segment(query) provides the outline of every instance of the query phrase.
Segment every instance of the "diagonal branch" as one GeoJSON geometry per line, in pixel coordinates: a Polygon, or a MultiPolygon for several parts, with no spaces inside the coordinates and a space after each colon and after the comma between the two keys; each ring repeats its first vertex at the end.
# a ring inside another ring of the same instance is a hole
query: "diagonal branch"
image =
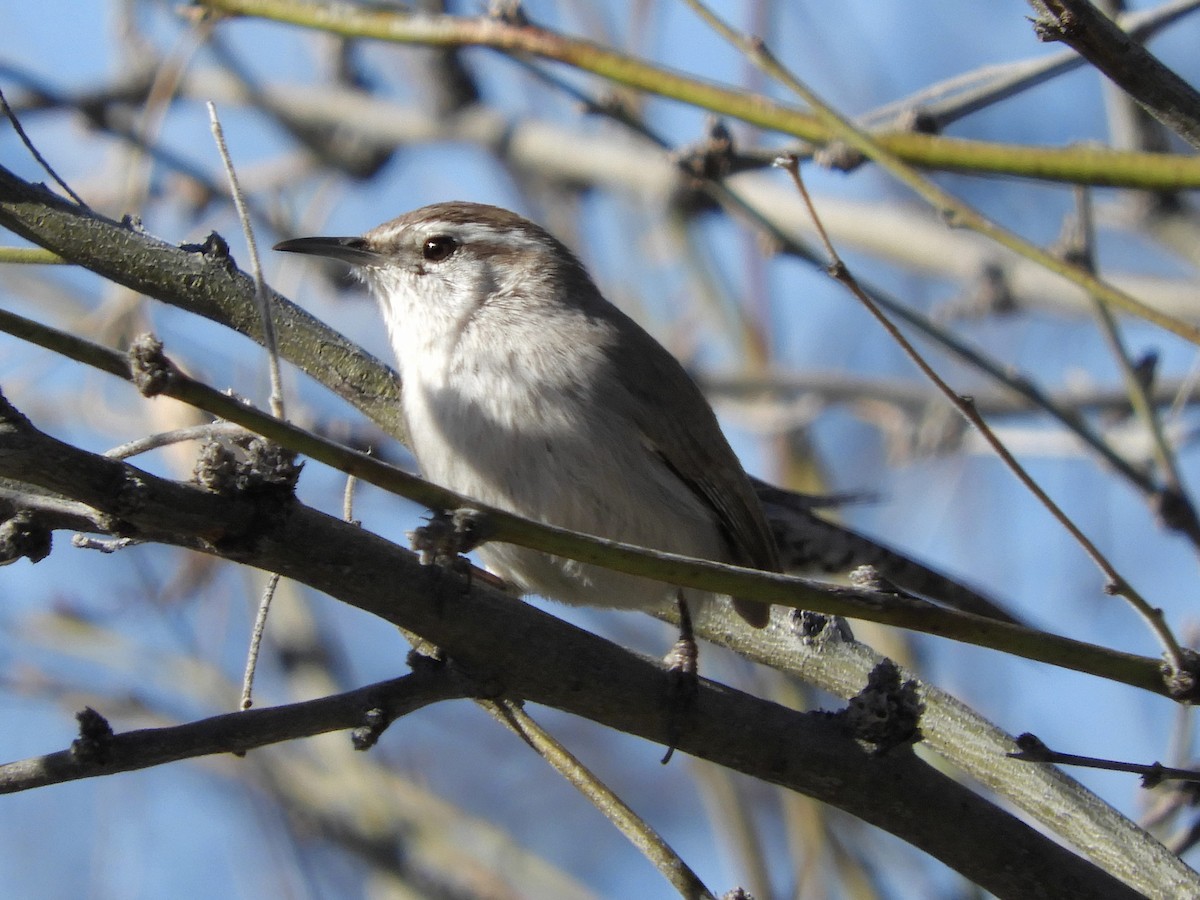
{"type": "MultiPolygon", "coordinates": [[[[242,494],[225,496],[152,476],[122,462],[79,451],[66,461],[57,442],[37,430],[9,406],[0,411],[0,468],[80,497],[109,515],[114,530],[200,548],[209,554],[279,573],[374,614],[443,648],[488,694],[545,704],[656,742],[666,742],[670,730],[665,708],[670,679],[660,666],[480,584],[468,584],[444,570],[421,567],[413,555],[364,530],[298,504],[242,494]]],[[[841,715],[796,712],[721,685],[703,682],[677,743],[679,750],[831,803],[920,847],[999,896],[1026,896],[1048,890],[1055,896],[1137,896],[1121,884],[900,747],[882,756],[869,749],[841,715]]],[[[1180,896],[1200,889],[1194,873],[1165,859],[1133,877],[1147,888],[1180,896]]],[[[837,653],[846,645],[828,641],[814,653],[837,653]]]]}
{"type": "MultiPolygon", "coordinates": [[[[835,586],[792,575],[768,573],[651,550],[534,522],[454,493],[374,458],[272,417],[179,372],[162,356],[160,344],[155,391],[188,402],[346,473],[436,510],[468,510],[481,539],[503,541],[678,585],[785,606],[871,620],[959,640],[1104,677],[1179,699],[1188,698],[1183,680],[1165,684],[1156,661],[1004,622],[940,607],[915,598],[835,586]]],[[[86,485],[81,496],[63,488],[76,471],[86,470],[87,453],[37,431],[0,397],[0,475],[29,482],[46,490],[69,494],[94,505],[95,491],[86,485]],[[50,472],[39,471],[39,454],[27,452],[40,444],[45,455],[59,463],[50,472]],[[24,452],[5,455],[6,444],[24,452]]],[[[124,378],[133,379],[128,362],[110,350],[0,310],[0,328],[39,343],[124,378]]],[[[245,525],[231,519],[232,536],[239,537],[245,525]]],[[[121,473],[113,471],[110,479],[120,483],[121,473]]],[[[146,475],[138,472],[135,488],[146,475]]]]}
{"type": "MultiPolygon", "coordinates": [[[[764,96],[731,88],[619,53],[600,44],[531,25],[515,25],[496,19],[411,14],[352,4],[299,0],[200,0],[199,5],[215,13],[260,17],[344,36],[439,47],[478,46],[560,62],[618,84],[687,104],[823,146],[838,137],[835,130],[812,112],[777,103],[764,96]]],[[[1200,183],[1200,160],[1171,154],[1117,152],[1094,148],[1046,148],[955,139],[905,132],[891,132],[877,136],[882,145],[910,165],[937,170],[995,174],[1097,185],[1152,188],[1195,186],[1200,183]]]]}
{"type": "Polygon", "coordinates": [[[1200,148],[1200,93],[1110,19],[1085,0],[1029,0],[1039,15],[1033,24],[1040,40],[1065,42],[1131,96],[1158,120],[1196,148],[1200,148]]]}
{"type": "MultiPolygon", "coordinates": [[[[127,219],[119,223],[66,201],[43,186],[29,184],[0,165],[0,225],[33,242],[116,283],[224,325],[257,342],[262,343],[262,317],[256,304],[254,283],[235,263],[223,238],[213,233],[204,245],[173,246],[149,234],[127,219]]],[[[404,429],[399,410],[400,380],[387,367],[352,342],[282,296],[268,289],[271,317],[277,329],[279,355],[330,388],[403,442],[404,429]]]]}
{"type": "Polygon", "coordinates": [[[345,693],[302,702],[225,714],[176,726],[138,730],[104,736],[93,733],[76,741],[71,749],[0,765],[0,795],[81,779],[103,776],[219,753],[243,753],[251,749],[328,732],[364,727],[378,718],[390,721],[434,703],[471,695],[471,684],[451,668],[430,670],[423,666],[412,674],[345,693]]]}

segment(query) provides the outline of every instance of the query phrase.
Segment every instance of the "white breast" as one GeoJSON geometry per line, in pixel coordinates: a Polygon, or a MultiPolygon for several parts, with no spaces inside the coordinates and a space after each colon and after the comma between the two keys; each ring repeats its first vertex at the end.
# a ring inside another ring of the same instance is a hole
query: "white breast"
{"type": "MultiPolygon", "coordinates": [[[[728,554],[709,509],[651,452],[630,422],[616,421],[593,403],[586,385],[599,375],[603,358],[573,355],[569,369],[560,352],[533,341],[525,345],[519,358],[498,352],[496,347],[460,346],[446,369],[403,364],[405,414],[415,453],[425,477],[454,491],[532,519],[625,542],[711,559],[724,560],[728,554]]],[[[480,555],[495,572],[522,590],[573,604],[642,608],[655,608],[675,597],[673,587],[498,543],[481,548],[480,555]]]]}

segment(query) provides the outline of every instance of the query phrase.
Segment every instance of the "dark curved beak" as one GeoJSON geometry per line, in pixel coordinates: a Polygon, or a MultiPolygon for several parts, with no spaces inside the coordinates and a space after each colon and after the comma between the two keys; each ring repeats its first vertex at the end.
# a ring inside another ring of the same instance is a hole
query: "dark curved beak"
{"type": "Polygon", "coordinates": [[[379,265],[381,255],[370,247],[363,237],[303,237],[280,242],[274,245],[273,250],[326,257],[342,261],[356,266],[379,265]]]}

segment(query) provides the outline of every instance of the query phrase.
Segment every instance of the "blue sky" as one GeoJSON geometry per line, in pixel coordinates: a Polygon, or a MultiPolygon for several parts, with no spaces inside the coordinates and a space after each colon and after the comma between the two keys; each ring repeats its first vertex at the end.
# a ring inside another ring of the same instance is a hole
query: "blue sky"
{"type": "MultiPolygon", "coordinates": [[[[138,727],[133,708],[145,701],[181,718],[220,712],[226,696],[195,683],[175,663],[186,654],[235,682],[259,578],[230,568],[217,570],[198,601],[170,596],[187,556],[139,550],[104,558],[70,548],[62,535],[51,558],[35,567],[24,561],[0,571],[0,667],[12,689],[0,693],[0,756],[13,759],[63,748],[74,735],[72,712],[92,690],[128,699],[130,712],[111,709],[116,727],[138,727]],[[63,630],[38,627],[53,608],[81,618],[78,643],[63,644],[63,630]]],[[[284,829],[267,801],[235,776],[248,762],[224,760],[185,764],[5,797],[0,833],[0,880],[21,897],[340,896],[363,889],[351,862],[284,829]]],[[[1121,602],[1103,595],[1100,572],[989,454],[893,460],[878,433],[844,410],[820,415],[810,433],[834,490],[868,491],[881,499],[846,511],[852,524],[996,592],[1038,624],[1087,640],[1148,655],[1155,642],[1121,602]]],[[[857,114],[977,66],[1053,52],[1033,40],[1026,5],[847,1],[832,16],[819,4],[779,4],[768,40],[778,56],[842,110],[857,114]]],[[[430,709],[395,727],[378,750],[381,758],[477,815],[491,819],[605,896],[666,896],[656,874],[584,805],[471,708],[430,709]],[[585,829],[597,844],[581,853],[574,838],[585,829]]],[[[920,671],[1012,732],[1031,730],[1062,750],[1146,761],[1167,758],[1175,709],[1165,701],[1095,679],[946,642],[916,639],[920,671]]],[[[790,260],[763,260],[741,226],[713,219],[699,232],[714,265],[738,288],[759,280],[769,304],[771,354],[783,370],[851,372],[916,382],[915,370],[843,292],[817,271],[790,260]]],[[[1178,624],[1195,623],[1196,553],[1158,527],[1140,496],[1060,440],[1053,451],[1023,456],[1033,475],[1070,512],[1129,579],[1178,624]]],[[[474,148],[437,146],[402,151],[370,186],[303,183],[266,199],[306,214],[319,203],[322,233],[356,233],[410,208],[455,197],[512,206],[535,216],[517,184],[474,148]]],[[[0,89],[17,97],[25,74],[67,91],[104,83],[126,62],[113,4],[48,1],[0,6],[0,89]]],[[[0,385],[16,404],[59,436],[102,450],[145,430],[144,406],[125,389],[0,336],[0,385]],[[84,396],[101,399],[87,416],[54,417],[84,396]]],[[[715,887],[736,884],[738,873],[709,830],[685,763],[658,769],[656,748],[548,713],[571,745],[604,769],[613,760],[637,760],[603,773],[644,801],[656,823],[715,887]]],[[[612,25],[621,44],[718,81],[743,83],[747,65],[679,3],[664,3],[641,31],[628,25],[626,4],[528,3],[531,18],[577,33],[612,25]]],[[[962,323],[958,329],[995,355],[1056,387],[1084,382],[1115,385],[1118,375],[1093,326],[1083,319],[1037,313],[1012,319],[962,323]]],[[[690,282],[655,257],[630,259],[628,229],[644,222],[631,198],[600,194],[583,200],[578,248],[609,296],[653,298],[645,305],[670,337],[670,303],[690,282]]],[[[1082,71],[956,124],[953,135],[1053,145],[1104,138],[1102,96],[1096,76],[1082,71]]],[[[249,343],[152,303],[137,314],[171,341],[171,352],[213,382],[264,399],[265,365],[249,343]]],[[[337,654],[345,684],[394,677],[405,648],[389,627],[323,597],[296,601],[337,654]]],[[[1072,201],[1068,189],[944,175],[939,181],[1034,240],[1051,241],[1072,201]]],[[[40,149],[78,191],[103,193],[119,170],[118,151],[78,124],[30,113],[24,123],[40,149]]],[[[302,83],[315,78],[321,44],[303,32],[255,22],[228,22],[218,32],[260,78],[302,83]]],[[[361,297],[339,299],[292,263],[266,256],[271,282],[385,359],[389,352],[374,309],[361,297]]],[[[574,121],[571,102],[528,88],[515,66],[480,50],[466,56],[488,80],[490,101],[517,120],[574,121]]],[[[41,304],[20,276],[0,284],[0,302],[25,314],[61,321],[75,308],[112,310],[121,299],[89,274],[63,271],[51,276],[64,295],[41,304]]],[[[245,249],[230,211],[216,204],[188,216],[151,201],[144,211],[148,229],[175,243],[222,231],[243,263],[245,249]]],[[[231,152],[243,173],[266,166],[289,146],[279,129],[236,107],[221,109],[231,152]]],[[[850,254],[855,269],[918,308],[934,310],[958,294],[962,286],[850,254]]],[[[1195,278],[1188,264],[1110,227],[1101,232],[1101,265],[1112,270],[1195,278]]],[[[919,205],[906,191],[871,169],[845,175],[813,170],[807,180],[817,196],[919,205]]],[[[190,103],[166,116],[161,141],[220,178],[203,105],[190,103]]],[[[1133,351],[1157,350],[1164,376],[1183,376],[1195,363],[1194,348],[1138,321],[1122,323],[1133,351]]],[[[555,612],[658,653],[667,635],[635,618],[555,607],[555,612]]],[[[422,510],[363,489],[357,514],[373,529],[400,542],[422,510]]],[[[365,66],[397,101],[411,100],[402,49],[372,45],[360,50],[365,66]]],[[[773,445],[733,411],[724,410],[729,435],[750,469],[770,476],[773,445]]],[[[704,114],[665,101],[649,100],[654,126],[682,146],[700,135],[704,114]]],[[[1200,79],[1196,24],[1187,22],[1153,45],[1189,81],[1200,79]]],[[[188,46],[181,23],[159,4],[136,5],[139,26],[162,49],[188,46]]],[[[1144,799],[1132,777],[1083,772],[1079,777],[1120,809],[1136,815],[1144,799]]],[[[300,488],[303,499],[330,511],[340,507],[341,477],[310,464],[300,488]]],[[[289,372],[298,407],[329,420],[352,417],[350,409],[289,372]]],[[[28,178],[43,179],[10,132],[2,131],[0,161],[28,178]]],[[[696,358],[716,370],[734,360],[729,344],[710,338],[696,358]]],[[[269,665],[262,678],[264,703],[289,699],[287,680],[269,665]]],[[[1014,439],[1055,438],[1038,418],[1006,421],[1014,439]]],[[[977,376],[933,357],[963,391],[977,387],[977,376]]],[[[1179,455],[1186,480],[1197,482],[1197,454],[1188,446],[1179,455]]],[[[151,170],[156,191],[179,190],[169,172],[151,170]]],[[[730,18],[745,25],[751,14],[734,2],[730,18]]],[[[168,471],[172,461],[160,456],[145,464],[168,471]]],[[[321,759],[316,741],[298,753],[321,759]]],[[[915,855],[891,848],[907,865],[915,855]]]]}

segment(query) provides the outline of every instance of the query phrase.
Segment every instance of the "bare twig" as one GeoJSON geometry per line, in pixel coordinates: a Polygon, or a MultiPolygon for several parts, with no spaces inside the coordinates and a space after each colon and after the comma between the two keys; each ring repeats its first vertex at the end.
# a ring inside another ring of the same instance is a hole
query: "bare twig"
{"type": "Polygon", "coordinates": [[[25,147],[48,174],[70,197],[81,208],[88,209],[86,202],[62,179],[33,143],[25,131],[15,113],[9,105],[2,91],[0,91],[0,108],[9,120],[25,147]]]}
{"type": "Polygon", "coordinates": [[[497,720],[519,737],[594,805],[658,870],[683,898],[716,899],[695,873],[669,845],[613,791],[528,715],[522,704],[509,700],[484,700],[476,701],[497,720]]]}
{"type": "Polygon", "coordinates": [[[1187,666],[1183,649],[1163,618],[1162,611],[1148,604],[1100,550],[1032,477],[987,424],[970,398],[957,393],[932,367],[859,285],[836,251],[819,222],[819,217],[800,176],[798,164],[794,157],[781,158],[781,166],[786,169],[809,205],[831,260],[829,274],[845,286],[883,327],[909,358],[980,434],[1004,464],[1078,543],[1106,577],[1108,593],[1123,595],[1145,619],[1163,647],[1172,669],[1171,678],[1186,678],[1187,666]]]}
{"type": "Polygon", "coordinates": [[[53,784],[135,770],[212,754],[241,752],[279,742],[361,726],[366,709],[383,708],[393,719],[437,702],[465,697],[470,686],[459,677],[420,672],[334,696],[268,708],[230,713],[177,726],[114,733],[91,748],[96,752],[80,752],[78,740],[72,749],[0,765],[0,794],[12,793],[53,784]]]}
{"type": "MultiPolygon", "coordinates": [[[[1097,298],[1093,299],[1100,328],[1122,373],[1131,404],[1150,435],[1163,484],[1156,494],[1160,517],[1174,529],[1188,536],[1196,549],[1200,549],[1200,523],[1197,519],[1194,505],[1186,492],[1171,449],[1168,445],[1157,411],[1151,402],[1145,380],[1139,376],[1124,346],[1116,320],[1110,309],[1097,298]]],[[[1076,191],[1078,240],[1073,242],[1068,239],[1067,253],[1074,251],[1080,265],[1095,268],[1095,239],[1089,192],[1081,189],[1076,191]]],[[[1168,648],[1180,646],[1164,616],[1162,609],[1149,604],[1136,591],[1116,591],[1125,598],[1168,648]]],[[[1172,657],[1177,665],[1181,657],[1176,652],[1172,657]]]]}
{"type": "MultiPolygon", "coordinates": [[[[230,190],[248,246],[255,289],[255,298],[262,321],[263,346],[267,353],[271,387],[269,398],[269,405],[273,415],[280,419],[285,417],[282,384],[274,322],[256,241],[242,192],[214,103],[210,100],[207,105],[213,136],[229,182],[230,190]]],[[[251,708],[254,676],[271,603],[279,582],[279,574],[271,573],[260,599],[247,653],[240,705],[243,710],[251,708]]]]}
{"type": "Polygon", "coordinates": [[[1200,771],[1166,766],[1160,763],[1140,764],[1058,752],[1049,748],[1034,735],[1027,733],[1018,736],[1017,741],[1020,751],[1008,753],[1008,757],[1024,761],[1060,765],[1070,765],[1102,770],[1124,772],[1141,775],[1144,787],[1151,788],[1167,780],[1200,782],[1200,771]]]}
{"type": "Polygon", "coordinates": [[[1045,41],[1061,41],[1069,45],[1135,99],[1157,119],[1196,148],[1200,148],[1200,93],[1086,0],[1029,0],[1039,15],[1033,24],[1038,37],[1045,41]]]}
{"type": "Polygon", "coordinates": [[[228,178],[231,193],[249,250],[252,275],[255,286],[255,297],[262,320],[263,345],[268,355],[271,388],[269,403],[272,413],[278,418],[284,418],[284,403],[275,327],[256,242],[243,194],[228,150],[215,105],[210,100],[207,105],[213,135],[228,178]]]}
{"type": "Polygon", "coordinates": [[[281,577],[276,573],[270,573],[259,602],[250,640],[244,670],[240,706],[242,710],[249,710],[253,704],[253,685],[257,665],[271,604],[281,577]]]}
{"type": "Polygon", "coordinates": [[[219,437],[236,437],[251,434],[241,426],[233,423],[217,421],[149,435],[126,443],[106,451],[105,456],[116,459],[125,459],[167,446],[182,442],[196,440],[209,441],[219,437]]]}
{"type": "MultiPolygon", "coordinates": [[[[1169,527],[1186,535],[1196,549],[1200,550],[1200,522],[1197,518],[1195,507],[1185,488],[1174,453],[1167,440],[1157,407],[1152,400],[1149,379],[1140,376],[1124,344],[1116,318],[1104,303],[1093,297],[1094,308],[1101,331],[1120,369],[1131,407],[1149,434],[1154,457],[1163,484],[1152,496],[1156,503],[1159,516],[1169,527]]],[[[1076,189],[1076,218],[1079,235],[1078,246],[1066,248],[1068,253],[1074,252],[1081,264],[1095,269],[1095,235],[1090,192],[1085,189],[1076,189]]]]}

